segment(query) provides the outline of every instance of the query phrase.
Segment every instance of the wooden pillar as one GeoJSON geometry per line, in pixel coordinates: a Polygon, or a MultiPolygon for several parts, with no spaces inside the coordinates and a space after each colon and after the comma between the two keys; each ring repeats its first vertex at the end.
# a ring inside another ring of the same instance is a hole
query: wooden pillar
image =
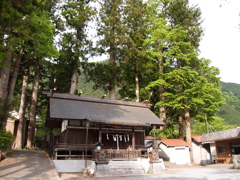
{"type": "Polygon", "coordinates": [[[117,146],[117,150],[119,150],[119,138],[118,134],[116,134],[117,146]]]}
{"type": "Polygon", "coordinates": [[[64,143],[68,143],[68,135],[69,129],[67,129],[65,134],[66,134],[64,139],[64,143]]]}
{"type": "Polygon", "coordinates": [[[87,120],[86,127],[86,138],[85,151],[85,171],[87,168],[87,158],[88,144],[88,131],[89,127],[89,123],[87,120]]]}
{"type": "Polygon", "coordinates": [[[156,147],[156,125],[153,126],[154,134],[154,150],[156,147]]]}
{"type": "Polygon", "coordinates": [[[102,132],[99,128],[99,142],[102,143],[102,132]]]}
{"type": "Polygon", "coordinates": [[[134,128],[131,130],[133,131],[132,134],[132,149],[135,150],[135,135],[134,128]]]}

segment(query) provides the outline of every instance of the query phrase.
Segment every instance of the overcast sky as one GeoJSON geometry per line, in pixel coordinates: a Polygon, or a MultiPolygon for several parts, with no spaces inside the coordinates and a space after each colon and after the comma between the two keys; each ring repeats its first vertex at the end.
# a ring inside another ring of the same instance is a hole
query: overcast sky
{"type": "Polygon", "coordinates": [[[204,20],[203,24],[205,36],[204,35],[200,44],[200,48],[201,52],[200,57],[206,58],[212,61],[211,65],[220,68],[220,73],[221,81],[226,82],[231,82],[240,84],[240,30],[239,26],[240,22],[240,0],[188,0],[192,4],[198,4],[202,11],[202,16],[204,20]]]}

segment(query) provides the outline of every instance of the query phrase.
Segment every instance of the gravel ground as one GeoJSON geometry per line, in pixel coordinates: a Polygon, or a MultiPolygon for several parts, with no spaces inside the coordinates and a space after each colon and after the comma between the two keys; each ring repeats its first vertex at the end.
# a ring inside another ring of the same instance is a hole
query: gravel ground
{"type": "Polygon", "coordinates": [[[90,180],[123,180],[121,179],[130,180],[151,180],[155,179],[168,180],[240,180],[240,169],[233,169],[233,164],[216,164],[204,166],[200,166],[196,165],[192,166],[181,166],[173,164],[168,162],[164,162],[166,169],[162,174],[158,175],[127,176],[117,177],[100,178],[88,177],[84,176],[80,173],[69,173],[58,174],[50,160],[47,156],[45,152],[37,151],[13,151],[8,158],[0,162],[0,179],[14,180],[17,179],[23,180],[27,179],[36,180],[60,180],[58,179],[67,180],[81,179],[90,180]]]}

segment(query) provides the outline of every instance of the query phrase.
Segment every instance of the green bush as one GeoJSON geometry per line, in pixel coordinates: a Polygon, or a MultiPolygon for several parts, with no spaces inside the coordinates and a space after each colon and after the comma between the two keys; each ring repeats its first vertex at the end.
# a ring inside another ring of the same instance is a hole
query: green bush
{"type": "Polygon", "coordinates": [[[0,130],[0,151],[4,151],[8,149],[9,147],[10,149],[11,143],[13,141],[14,137],[12,133],[10,132],[5,131],[7,130],[0,130]]]}

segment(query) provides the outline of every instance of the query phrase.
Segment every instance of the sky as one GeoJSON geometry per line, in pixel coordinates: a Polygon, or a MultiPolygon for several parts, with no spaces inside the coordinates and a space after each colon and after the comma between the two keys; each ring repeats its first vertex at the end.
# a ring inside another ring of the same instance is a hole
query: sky
{"type": "Polygon", "coordinates": [[[220,73],[221,81],[235,83],[240,84],[240,0],[189,0],[190,4],[198,4],[202,12],[203,21],[202,25],[204,29],[204,35],[200,43],[200,53],[199,57],[209,59],[212,61],[211,66],[217,67],[220,69],[220,73]]]}

